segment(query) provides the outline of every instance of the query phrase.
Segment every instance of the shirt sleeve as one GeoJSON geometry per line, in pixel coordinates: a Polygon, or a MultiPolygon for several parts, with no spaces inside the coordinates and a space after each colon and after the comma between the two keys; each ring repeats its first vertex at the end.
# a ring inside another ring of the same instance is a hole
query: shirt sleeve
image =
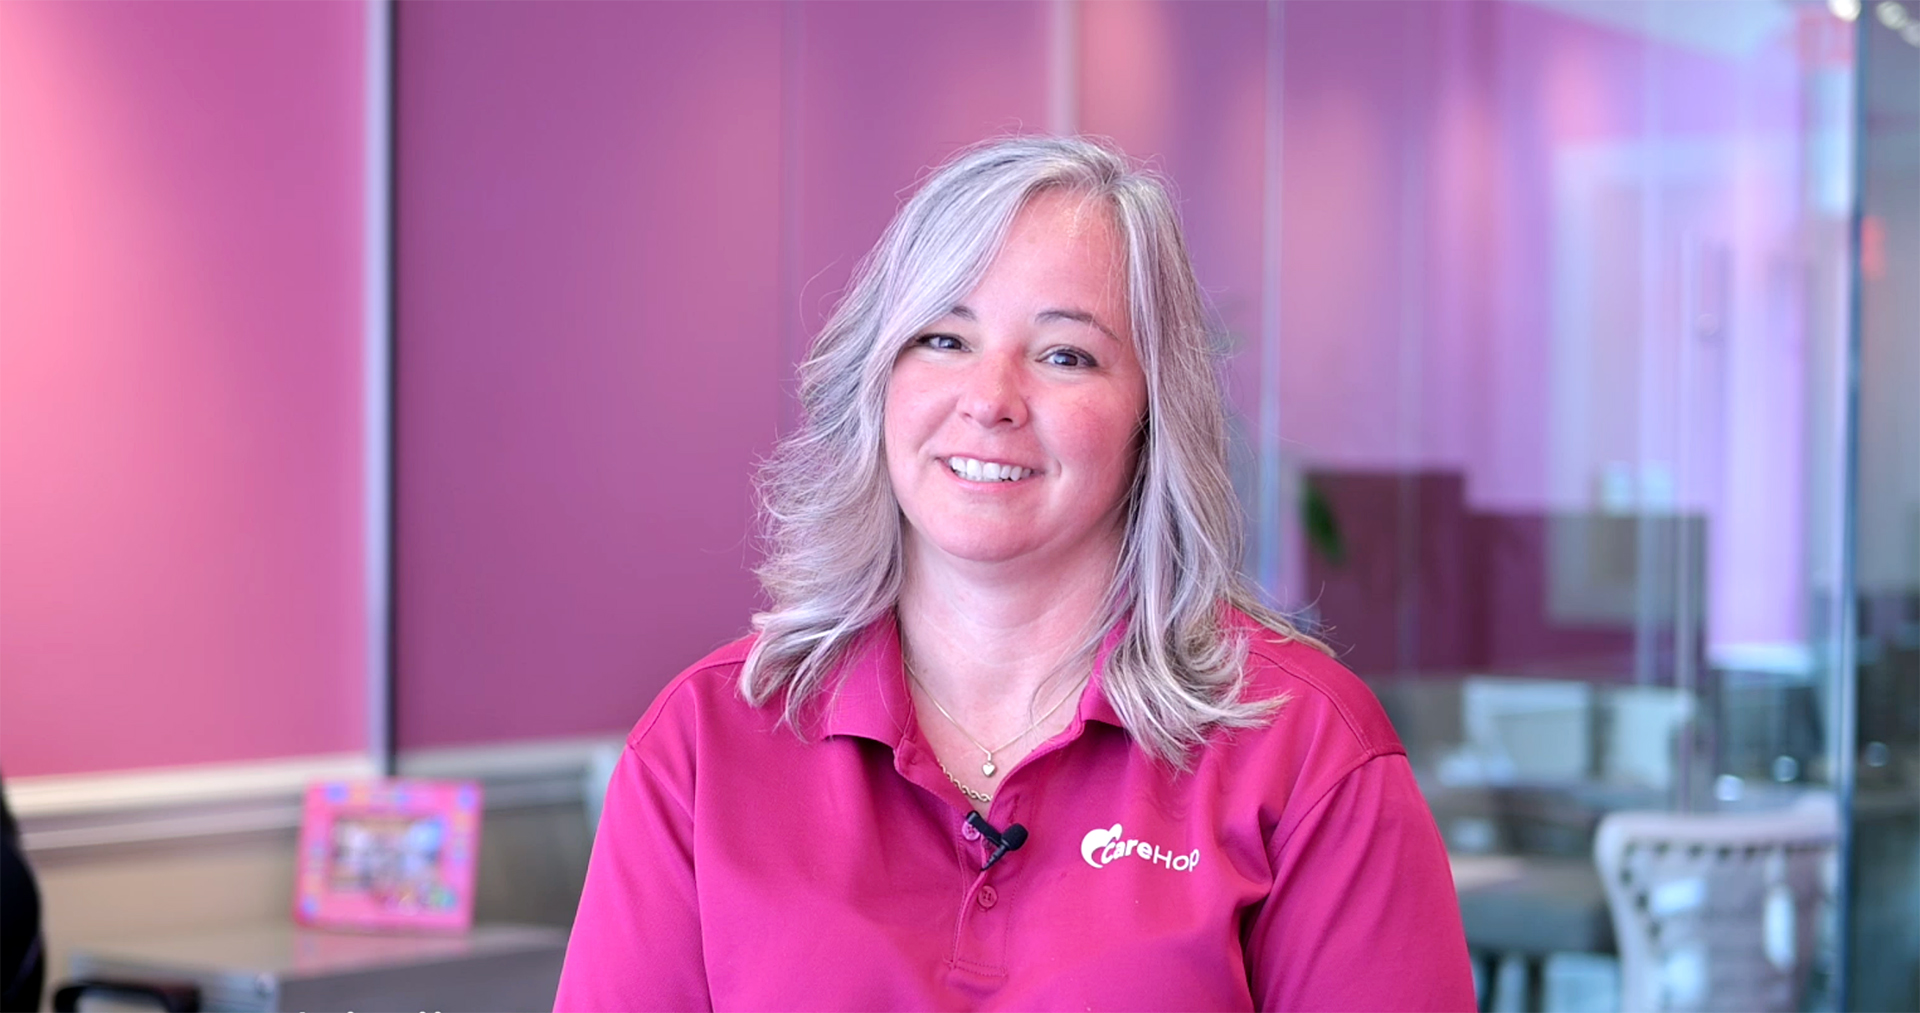
{"type": "Polygon", "coordinates": [[[712,1006],[706,979],[693,864],[693,823],[687,799],[653,772],[629,744],[610,783],[564,965],[555,1004],[556,1011],[709,1010],[712,1006]]]}
{"type": "Polygon", "coordinates": [[[1375,756],[1344,776],[1289,830],[1278,828],[1272,846],[1274,885],[1247,932],[1246,953],[1253,997],[1262,1010],[1475,1010],[1471,968],[1447,853],[1404,755],[1375,756]]]}

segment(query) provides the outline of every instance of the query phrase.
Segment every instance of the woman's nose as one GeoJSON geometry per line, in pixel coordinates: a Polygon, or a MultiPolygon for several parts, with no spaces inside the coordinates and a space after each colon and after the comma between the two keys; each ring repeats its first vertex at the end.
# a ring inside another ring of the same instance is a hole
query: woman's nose
{"type": "Polygon", "coordinates": [[[960,400],[960,410],[965,417],[979,425],[990,427],[1006,425],[1018,426],[1026,423],[1026,407],[1021,381],[1021,360],[1017,355],[981,355],[967,372],[960,400]]]}

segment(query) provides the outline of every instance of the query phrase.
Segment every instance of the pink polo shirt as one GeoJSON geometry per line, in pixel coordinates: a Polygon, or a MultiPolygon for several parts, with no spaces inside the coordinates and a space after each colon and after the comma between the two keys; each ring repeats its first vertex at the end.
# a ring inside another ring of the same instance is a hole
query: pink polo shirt
{"type": "Polygon", "coordinates": [[[734,690],[750,640],[723,647],[672,681],[635,728],[610,787],[556,1001],[558,1010],[668,1009],[1472,1010],[1471,971],[1446,854],[1393,729],[1370,691],[1341,665],[1312,648],[1284,642],[1235,613],[1254,637],[1249,663],[1252,694],[1292,696],[1268,727],[1217,734],[1187,773],[1175,773],[1136,747],[1102,691],[1098,665],[1069,727],[1002,776],[988,819],[994,827],[1024,824],[1031,838],[983,874],[988,846],[962,821],[971,808],[942,773],[918,728],[902,671],[895,623],[877,623],[843,662],[838,693],[824,701],[808,742],[774,723],[778,709],[748,707],[734,690]]]}

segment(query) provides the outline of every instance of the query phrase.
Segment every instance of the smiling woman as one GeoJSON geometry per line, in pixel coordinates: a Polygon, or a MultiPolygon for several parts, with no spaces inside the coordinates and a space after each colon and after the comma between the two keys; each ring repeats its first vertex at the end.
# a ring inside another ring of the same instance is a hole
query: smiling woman
{"type": "Polygon", "coordinates": [[[804,419],[761,476],[771,553],[760,578],[772,602],[752,636],[703,659],[670,684],[635,728],[610,790],[558,997],[559,1008],[1466,1009],[1474,999],[1447,859],[1394,732],[1365,686],[1256,598],[1239,571],[1239,519],[1227,473],[1224,413],[1199,291],[1164,187],[1111,150],[1082,140],[1016,138],[968,150],[929,179],[891,225],[802,367],[804,419]]]}

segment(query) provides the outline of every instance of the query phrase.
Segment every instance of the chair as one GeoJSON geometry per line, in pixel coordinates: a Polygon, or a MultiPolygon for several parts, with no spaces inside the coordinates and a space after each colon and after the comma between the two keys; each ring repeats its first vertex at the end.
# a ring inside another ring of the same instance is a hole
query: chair
{"type": "Polygon", "coordinates": [[[1614,812],[1601,819],[1593,851],[1613,919],[1621,971],[1621,1008],[1626,1011],[1790,1011],[1800,1009],[1833,896],[1838,817],[1830,796],[1808,796],[1793,807],[1771,812],[1723,813],[1614,812]]]}

